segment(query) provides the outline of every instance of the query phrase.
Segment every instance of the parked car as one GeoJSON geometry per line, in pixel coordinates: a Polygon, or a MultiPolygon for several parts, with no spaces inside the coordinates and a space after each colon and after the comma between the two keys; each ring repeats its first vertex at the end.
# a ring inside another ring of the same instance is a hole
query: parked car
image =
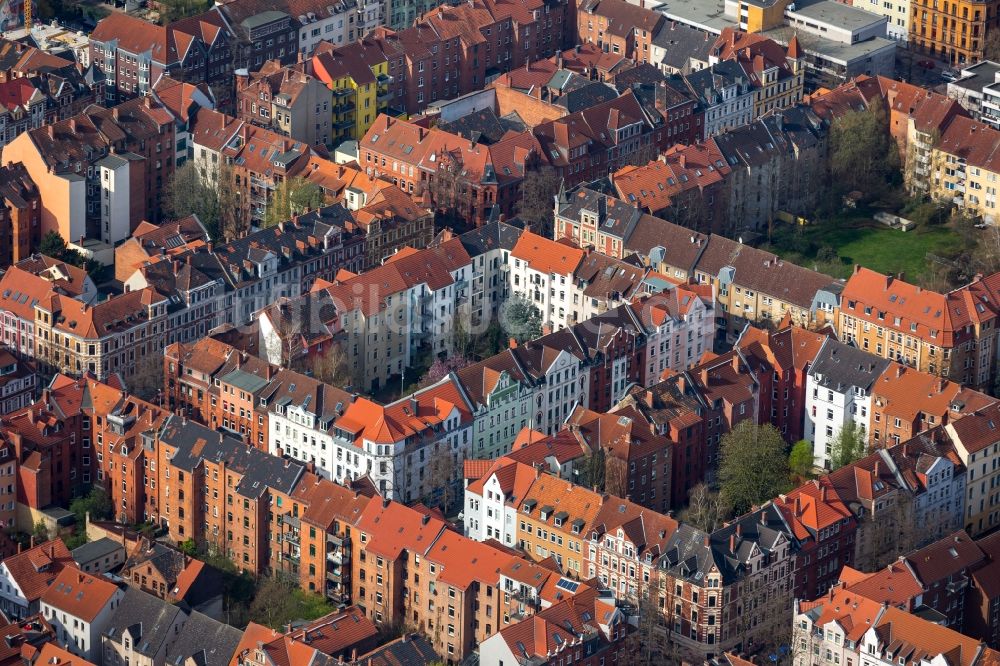
{"type": "Polygon", "coordinates": [[[922,68],[929,70],[935,69],[935,63],[931,60],[926,59],[924,60],[917,61],[917,65],[922,68]]]}
{"type": "Polygon", "coordinates": [[[948,81],[954,81],[958,80],[959,76],[958,70],[954,69],[947,69],[942,72],[942,78],[948,81]]]}

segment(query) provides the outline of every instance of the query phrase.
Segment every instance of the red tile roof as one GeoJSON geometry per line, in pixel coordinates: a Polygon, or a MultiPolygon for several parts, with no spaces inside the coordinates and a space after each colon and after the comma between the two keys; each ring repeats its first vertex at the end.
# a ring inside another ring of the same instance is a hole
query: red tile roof
{"type": "Polygon", "coordinates": [[[519,238],[511,253],[512,257],[527,262],[532,269],[546,274],[569,275],[575,271],[583,259],[585,254],[583,250],[541,236],[526,230],[519,238]]]}
{"type": "Polygon", "coordinates": [[[99,614],[123,594],[120,589],[106,578],[94,576],[71,567],[64,567],[47,590],[42,596],[41,601],[65,614],[89,623],[96,619],[99,614]]]}
{"type": "Polygon", "coordinates": [[[39,545],[4,560],[3,563],[29,603],[41,598],[50,585],[65,568],[76,570],[75,562],[64,543],[57,539],[39,545]]]}
{"type": "Polygon", "coordinates": [[[356,529],[367,535],[364,547],[367,552],[383,556],[390,560],[395,560],[404,549],[423,556],[447,527],[443,521],[394,501],[385,504],[376,500],[369,503],[355,524],[356,529]]]}

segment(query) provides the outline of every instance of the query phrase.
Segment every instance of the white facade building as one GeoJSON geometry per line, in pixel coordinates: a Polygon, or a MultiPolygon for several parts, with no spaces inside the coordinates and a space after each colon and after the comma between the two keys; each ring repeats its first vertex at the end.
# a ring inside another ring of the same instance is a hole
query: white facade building
{"type": "Polygon", "coordinates": [[[92,576],[73,567],[65,567],[42,597],[41,604],[41,613],[54,629],[57,641],[69,652],[95,662],[102,660],[101,637],[124,595],[124,591],[116,585],[103,577],[92,576]]]}
{"type": "Polygon", "coordinates": [[[680,285],[632,304],[647,333],[645,360],[645,373],[647,387],[658,383],[663,372],[668,369],[679,372],[697,363],[705,352],[713,350],[716,330],[714,301],[711,285],[680,285]]]}
{"type": "Polygon", "coordinates": [[[806,386],[806,410],[804,434],[806,439],[813,443],[814,465],[823,468],[829,468],[831,463],[832,442],[838,431],[851,422],[867,431],[871,414],[872,387],[888,366],[890,361],[832,339],[825,342],[808,372],[806,386]]]}

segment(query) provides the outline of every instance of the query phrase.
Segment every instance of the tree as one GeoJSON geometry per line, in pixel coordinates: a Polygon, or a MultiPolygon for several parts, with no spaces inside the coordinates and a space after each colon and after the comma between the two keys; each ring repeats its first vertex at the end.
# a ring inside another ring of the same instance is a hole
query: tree
{"type": "Polygon", "coordinates": [[[198,554],[198,550],[196,542],[190,538],[178,544],[178,548],[184,553],[192,557],[196,556],[198,554]]]}
{"type": "Polygon", "coordinates": [[[552,237],[554,220],[555,197],[558,193],[562,180],[554,168],[547,166],[529,169],[525,173],[520,186],[520,197],[517,203],[517,215],[528,225],[533,232],[546,237],[552,237]]]}
{"type": "Polygon", "coordinates": [[[33,526],[32,535],[34,538],[35,544],[43,543],[50,540],[50,536],[48,528],[43,520],[38,520],[33,526]]]}
{"type": "Polygon", "coordinates": [[[1000,60],[1000,30],[993,28],[986,31],[983,46],[984,53],[983,58],[985,60],[995,61],[1000,60]]]}
{"type": "Polygon", "coordinates": [[[283,630],[287,624],[299,619],[312,620],[322,616],[333,610],[322,596],[304,591],[297,586],[295,579],[290,576],[279,573],[261,578],[249,607],[250,620],[277,630],[283,630]]]}
{"type": "Polygon", "coordinates": [[[888,130],[888,118],[884,108],[878,100],[869,107],[861,110],[852,110],[835,119],[831,126],[829,159],[832,178],[841,192],[860,191],[870,198],[875,198],[887,190],[889,186],[899,179],[899,150],[888,130]]]}
{"type": "Polygon", "coordinates": [[[472,361],[463,355],[453,354],[443,358],[437,357],[417,384],[421,388],[430,386],[445,378],[451,373],[471,365],[472,361]]]}
{"type": "Polygon", "coordinates": [[[635,604],[635,613],[634,628],[628,632],[623,645],[625,659],[621,662],[641,666],[653,666],[661,664],[677,664],[682,662],[677,643],[668,640],[668,626],[663,611],[659,606],[659,591],[654,582],[658,577],[655,568],[649,582],[639,582],[635,604]]]}
{"type": "Polygon", "coordinates": [[[425,190],[430,196],[436,215],[436,227],[463,225],[472,215],[475,196],[462,174],[462,165],[448,153],[439,153],[436,159],[437,168],[425,185],[425,190]]]}
{"type": "Polygon", "coordinates": [[[211,2],[204,0],[159,0],[160,12],[160,20],[162,25],[166,25],[175,21],[202,13],[210,8],[211,2]]]}
{"type": "Polygon", "coordinates": [[[628,498],[628,462],[617,457],[605,455],[605,478],[604,491],[614,496],[624,498],[628,498]]]}
{"type": "Polygon", "coordinates": [[[100,486],[93,486],[86,496],[75,498],[71,503],[69,508],[74,515],[78,526],[85,525],[88,514],[91,520],[107,520],[113,518],[114,506],[111,498],[104,488],[100,486]]]}
{"type": "Polygon", "coordinates": [[[431,491],[427,498],[427,505],[437,505],[446,516],[460,494],[455,485],[460,467],[455,459],[457,455],[447,450],[447,442],[443,442],[446,448],[442,452],[435,451],[430,464],[429,487],[431,491]]]}
{"type": "Polygon", "coordinates": [[[276,188],[268,203],[262,227],[272,227],[310,210],[324,205],[324,195],[322,190],[318,185],[300,176],[284,180],[276,188]]]}
{"type": "Polygon", "coordinates": [[[688,507],[681,512],[681,521],[709,533],[720,527],[730,514],[730,510],[720,493],[702,482],[689,491],[689,500],[688,507]]]}
{"type": "Polygon", "coordinates": [[[221,238],[221,193],[200,174],[194,162],[189,161],[175,170],[171,179],[166,188],[166,207],[175,220],[195,214],[213,239],[221,238]]]}
{"type": "Polygon", "coordinates": [[[162,352],[151,350],[147,353],[137,355],[135,363],[131,370],[131,374],[124,379],[130,393],[143,400],[159,405],[159,397],[164,385],[163,357],[162,352]]]}
{"type": "Polygon", "coordinates": [[[354,383],[354,378],[349,365],[347,356],[343,350],[342,344],[338,342],[331,345],[325,353],[304,362],[307,368],[317,380],[333,386],[344,387],[354,383]]]}
{"type": "Polygon", "coordinates": [[[52,230],[45,234],[39,245],[39,253],[52,258],[61,259],[67,248],[67,244],[58,231],[52,230]]]}
{"type": "Polygon", "coordinates": [[[287,298],[281,298],[275,305],[267,309],[267,319],[272,329],[271,334],[267,335],[264,341],[264,351],[269,362],[284,368],[293,369],[300,368],[303,362],[301,358],[303,350],[302,332],[303,332],[302,299],[291,300],[287,298]]]}
{"type": "Polygon", "coordinates": [[[831,468],[834,470],[857,461],[865,455],[867,450],[866,435],[863,427],[851,420],[837,430],[831,443],[831,468]]]}
{"type": "Polygon", "coordinates": [[[45,235],[40,242],[38,252],[46,256],[60,260],[85,270],[92,275],[101,270],[102,265],[95,261],[87,258],[78,251],[69,247],[58,231],[52,230],[45,235]]]}
{"type": "Polygon", "coordinates": [[[776,428],[772,424],[758,425],[749,420],[744,420],[722,438],[722,459],[719,469],[721,494],[727,505],[731,507],[737,516],[787,490],[788,484],[788,460],[785,450],[785,444],[776,428]]]}
{"type": "Polygon", "coordinates": [[[579,469],[578,484],[598,492],[603,492],[605,487],[606,465],[606,454],[603,448],[592,448],[585,457],[582,464],[579,469]]]}
{"type": "Polygon", "coordinates": [[[500,307],[500,321],[501,325],[508,335],[520,344],[541,336],[542,328],[542,313],[534,304],[519,294],[514,294],[500,307]]]}
{"type": "Polygon", "coordinates": [[[789,467],[792,473],[801,478],[809,478],[814,464],[813,445],[807,440],[800,440],[794,444],[789,455],[789,467]]]}

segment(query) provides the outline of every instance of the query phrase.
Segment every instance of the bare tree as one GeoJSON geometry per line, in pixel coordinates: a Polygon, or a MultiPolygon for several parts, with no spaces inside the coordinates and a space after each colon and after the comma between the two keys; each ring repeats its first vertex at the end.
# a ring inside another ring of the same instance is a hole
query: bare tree
{"type": "Polygon", "coordinates": [[[274,306],[268,309],[267,313],[272,329],[272,334],[265,338],[264,343],[266,356],[268,361],[284,368],[291,369],[301,368],[302,342],[302,319],[296,314],[294,305],[289,299],[283,298],[274,306]]]}
{"type": "Polygon", "coordinates": [[[304,364],[311,373],[313,377],[327,384],[339,387],[343,387],[353,383],[355,379],[349,365],[348,358],[340,342],[335,342],[322,354],[305,360],[304,364]]]}
{"type": "Polygon", "coordinates": [[[854,567],[863,571],[875,571],[889,565],[901,555],[910,552],[915,548],[919,529],[913,522],[913,506],[907,495],[898,490],[881,499],[882,508],[878,509],[876,504],[874,513],[866,513],[859,520],[855,538],[856,542],[854,567]]]}
{"type": "Polygon", "coordinates": [[[658,586],[652,582],[656,578],[651,578],[650,582],[640,582],[638,586],[634,620],[634,629],[627,637],[624,644],[625,663],[641,666],[652,666],[660,664],[680,664],[680,650],[676,643],[671,642],[668,637],[668,627],[665,615],[659,604],[658,586]]]}
{"type": "Polygon", "coordinates": [[[689,494],[689,505],[681,514],[682,521],[706,532],[711,532],[720,527],[729,515],[731,510],[726,504],[721,494],[702,482],[692,488],[689,494]]]}
{"type": "Polygon", "coordinates": [[[215,180],[219,201],[219,229],[221,237],[228,242],[243,236],[249,231],[249,214],[241,192],[236,183],[236,176],[232,167],[228,164],[224,164],[218,169],[215,180]]]}
{"type": "Polygon", "coordinates": [[[460,468],[456,459],[457,454],[450,451],[446,447],[444,451],[434,453],[430,465],[430,472],[428,480],[430,491],[427,496],[428,504],[436,504],[446,515],[459,497],[459,493],[455,485],[460,468]]]}
{"type": "Polygon", "coordinates": [[[614,496],[624,498],[628,497],[628,462],[612,455],[609,456],[605,454],[605,464],[604,491],[614,496]]]}
{"type": "Polygon", "coordinates": [[[162,353],[158,350],[151,350],[146,354],[137,354],[134,365],[131,369],[131,374],[124,378],[126,387],[131,394],[145,401],[160,404],[159,398],[164,387],[164,373],[162,353]]]}
{"type": "Polygon", "coordinates": [[[438,221],[445,226],[467,222],[472,216],[475,197],[468,182],[462,175],[462,165],[451,153],[438,153],[436,160],[437,168],[428,180],[425,191],[430,195],[432,205],[438,216],[438,221]]]}
{"type": "Polygon", "coordinates": [[[552,237],[553,233],[555,196],[558,192],[562,179],[552,167],[544,166],[526,170],[520,186],[520,197],[517,203],[517,214],[530,227],[533,232],[546,237],[552,237]]]}

